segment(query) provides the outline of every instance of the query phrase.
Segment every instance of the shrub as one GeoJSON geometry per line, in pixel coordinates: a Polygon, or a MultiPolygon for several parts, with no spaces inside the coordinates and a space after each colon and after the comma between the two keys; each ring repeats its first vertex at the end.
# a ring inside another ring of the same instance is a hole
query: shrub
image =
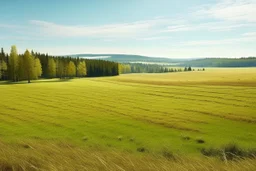
{"type": "Polygon", "coordinates": [[[134,140],[134,138],[130,138],[130,141],[133,142],[134,140]]]}
{"type": "Polygon", "coordinates": [[[206,156],[219,156],[221,154],[221,150],[220,149],[212,148],[208,148],[210,149],[203,148],[202,150],[201,148],[201,153],[206,156]]]}
{"type": "Polygon", "coordinates": [[[224,146],[223,151],[225,156],[227,160],[232,160],[237,158],[241,158],[246,156],[246,151],[245,151],[240,148],[235,144],[228,144],[224,146]]]}
{"type": "Polygon", "coordinates": [[[84,136],[86,137],[82,137],[84,138],[81,140],[86,141],[88,140],[88,137],[84,136]]]}
{"type": "Polygon", "coordinates": [[[136,151],[141,152],[145,152],[147,150],[143,147],[140,147],[136,149],[138,150],[136,151]]]}
{"type": "Polygon", "coordinates": [[[235,144],[228,144],[219,149],[213,148],[205,149],[204,147],[201,151],[201,153],[206,156],[220,157],[223,160],[234,160],[246,158],[256,158],[256,149],[253,149],[245,150],[239,147],[235,144]]]}
{"type": "Polygon", "coordinates": [[[123,137],[121,136],[119,136],[117,137],[119,141],[122,141],[123,137]]]}
{"type": "Polygon", "coordinates": [[[164,157],[167,159],[175,159],[175,157],[173,153],[166,148],[165,147],[162,151],[163,158],[164,157]]]}
{"type": "Polygon", "coordinates": [[[196,139],[196,142],[200,144],[202,144],[206,142],[202,139],[196,139]]]}

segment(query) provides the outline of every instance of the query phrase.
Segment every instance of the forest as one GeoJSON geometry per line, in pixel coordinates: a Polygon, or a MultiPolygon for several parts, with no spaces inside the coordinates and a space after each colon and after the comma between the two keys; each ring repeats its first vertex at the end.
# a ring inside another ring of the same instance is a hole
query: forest
{"type": "Polygon", "coordinates": [[[132,73],[158,73],[173,72],[192,71],[192,67],[185,67],[184,69],[178,68],[171,68],[167,66],[154,64],[130,63],[124,63],[122,64],[115,62],[99,59],[91,59],[81,58],[73,56],[52,56],[47,54],[35,52],[32,50],[31,52],[27,50],[22,54],[18,54],[17,46],[12,46],[11,49],[10,54],[4,52],[4,48],[1,48],[0,57],[0,80],[7,80],[15,82],[20,81],[27,80],[30,82],[39,78],[53,78],[68,79],[76,77],[90,77],[109,76],[113,76],[121,74],[132,73]]]}
{"type": "Polygon", "coordinates": [[[186,61],[180,63],[181,67],[183,65],[187,65],[195,67],[255,67],[256,65],[256,57],[243,57],[241,58],[210,58],[198,59],[194,60],[186,61]]]}
{"type": "Polygon", "coordinates": [[[79,58],[52,56],[45,54],[26,50],[23,55],[18,53],[16,46],[12,46],[11,49],[10,54],[6,54],[3,48],[1,48],[0,57],[0,80],[9,80],[14,82],[26,80],[31,81],[40,78],[58,78],[62,79],[78,77],[87,77],[110,76],[119,75],[118,63],[109,61],[99,60],[95,60],[79,58]]]}
{"type": "MultiPolygon", "coordinates": [[[[158,73],[175,72],[191,71],[195,71],[190,66],[183,69],[179,67],[180,68],[174,68],[167,66],[155,64],[151,64],[133,63],[122,63],[124,64],[119,64],[119,73],[125,74],[126,73],[158,73]]],[[[201,70],[204,71],[204,69],[201,70]]]]}

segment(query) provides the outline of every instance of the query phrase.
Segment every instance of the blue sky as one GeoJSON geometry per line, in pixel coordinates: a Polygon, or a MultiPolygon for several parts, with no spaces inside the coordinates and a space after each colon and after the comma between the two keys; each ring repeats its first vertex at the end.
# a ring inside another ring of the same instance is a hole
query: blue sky
{"type": "Polygon", "coordinates": [[[30,49],[55,55],[59,55],[81,53],[114,53],[133,54],[164,57],[229,57],[256,56],[256,0],[181,0],[177,1],[171,0],[75,0],[46,0],[42,1],[26,0],[1,1],[0,12],[0,46],[9,52],[10,46],[14,44],[18,47],[19,53],[23,53],[26,49],[30,49]]]}

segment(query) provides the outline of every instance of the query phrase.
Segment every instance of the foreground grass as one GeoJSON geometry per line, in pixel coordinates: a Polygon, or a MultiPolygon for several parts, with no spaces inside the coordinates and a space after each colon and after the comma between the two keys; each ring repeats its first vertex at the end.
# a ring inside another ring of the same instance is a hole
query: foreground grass
{"type": "Polygon", "coordinates": [[[98,170],[119,170],[133,170],[150,170],[169,170],[168,168],[178,169],[203,170],[207,168],[215,170],[224,170],[228,168],[232,170],[255,170],[255,160],[247,158],[238,162],[230,161],[226,163],[217,158],[207,158],[202,155],[202,149],[219,149],[227,144],[234,143],[243,149],[253,150],[256,146],[256,105],[255,101],[256,95],[256,68],[248,69],[208,69],[204,72],[171,73],[167,74],[132,74],[115,77],[76,79],[67,81],[51,80],[40,80],[30,84],[10,84],[0,83],[0,113],[1,167],[9,166],[30,168],[30,159],[36,163],[35,167],[45,170],[80,170],[98,170]],[[172,157],[173,153],[176,157],[174,161],[172,157]],[[99,158],[89,154],[96,154],[99,158]],[[170,155],[172,160],[166,159],[170,155]]]}
{"type": "Polygon", "coordinates": [[[6,171],[13,170],[29,170],[33,171],[39,170],[43,171],[56,170],[98,170],[121,171],[125,170],[130,171],[142,171],[146,170],[153,171],[175,170],[180,171],[216,170],[223,171],[233,170],[250,171],[256,170],[255,159],[251,159],[223,162],[213,158],[200,158],[194,157],[194,158],[182,156],[183,157],[175,156],[168,158],[157,155],[151,155],[145,154],[140,156],[129,153],[112,150],[113,151],[103,151],[99,149],[82,149],[67,143],[60,142],[56,143],[42,142],[38,143],[32,142],[21,142],[14,144],[8,144],[0,143],[0,170],[6,171]]]}

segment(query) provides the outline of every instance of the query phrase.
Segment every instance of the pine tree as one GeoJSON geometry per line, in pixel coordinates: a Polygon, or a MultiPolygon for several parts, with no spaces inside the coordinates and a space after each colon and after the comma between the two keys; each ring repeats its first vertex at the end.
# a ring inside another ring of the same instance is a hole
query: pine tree
{"type": "Polygon", "coordinates": [[[0,57],[0,61],[4,61],[5,55],[4,50],[5,49],[1,48],[0,57]]]}
{"type": "Polygon", "coordinates": [[[4,60],[0,60],[0,78],[1,80],[4,74],[7,70],[7,65],[5,61],[4,60]]]}
{"type": "Polygon", "coordinates": [[[8,69],[9,67],[9,77],[12,81],[16,82],[14,81],[18,81],[18,74],[19,64],[19,60],[16,46],[14,44],[11,48],[10,57],[9,56],[9,61],[8,65],[9,63],[8,69]]]}
{"type": "Polygon", "coordinates": [[[56,77],[56,64],[53,58],[49,58],[48,61],[48,66],[47,71],[49,78],[53,78],[56,77]]]}
{"type": "Polygon", "coordinates": [[[18,76],[19,80],[25,80],[26,78],[24,64],[24,55],[19,55],[19,63],[18,72],[18,76]]]}
{"type": "Polygon", "coordinates": [[[61,80],[63,78],[64,74],[64,61],[60,58],[59,59],[58,57],[56,66],[56,70],[57,78],[58,76],[61,80]]]}
{"type": "Polygon", "coordinates": [[[75,76],[76,74],[76,68],[74,62],[70,61],[68,64],[67,69],[67,76],[71,78],[75,76]]]}
{"type": "Polygon", "coordinates": [[[189,65],[188,70],[188,71],[192,71],[192,69],[189,65]]]}
{"type": "Polygon", "coordinates": [[[33,75],[35,75],[35,79],[39,79],[37,78],[40,77],[42,74],[42,68],[41,63],[39,59],[40,58],[36,58],[34,61],[35,65],[34,68],[35,66],[34,70],[35,74],[33,75]]]}
{"type": "Polygon", "coordinates": [[[34,65],[34,58],[27,49],[24,54],[23,63],[24,61],[24,67],[25,75],[28,81],[28,83],[30,83],[33,76],[34,68],[35,68],[34,65]]]}
{"type": "Polygon", "coordinates": [[[87,72],[86,65],[85,61],[82,61],[78,63],[77,70],[77,75],[78,77],[82,77],[86,76],[87,72]]]}

